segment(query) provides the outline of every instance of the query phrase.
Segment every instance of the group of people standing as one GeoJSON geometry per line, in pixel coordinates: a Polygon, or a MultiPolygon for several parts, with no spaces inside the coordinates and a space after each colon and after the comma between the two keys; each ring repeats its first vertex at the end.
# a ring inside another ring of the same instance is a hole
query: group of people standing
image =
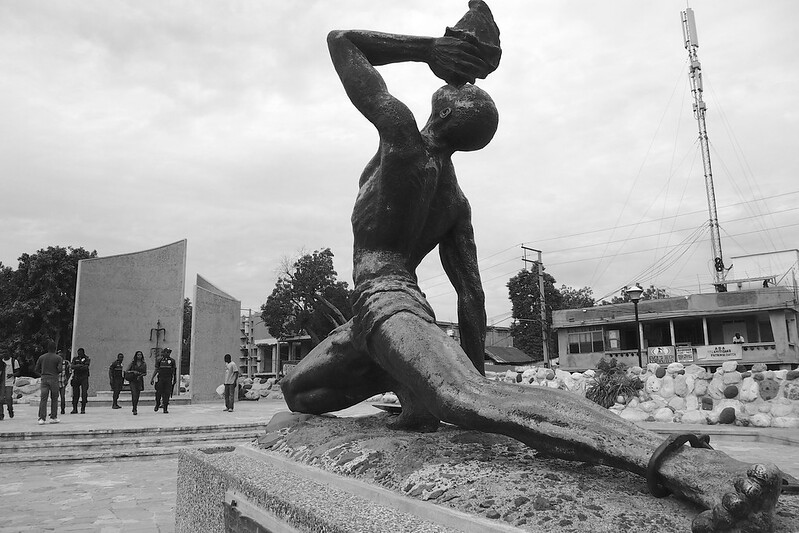
{"type": "MultiPolygon", "coordinates": [[[[65,414],[67,384],[73,385],[71,414],[86,414],[91,360],[86,354],[84,348],[78,348],[76,357],[72,358],[69,350],[56,352],[57,344],[53,341],[47,341],[47,352],[39,356],[35,364],[35,373],[41,377],[38,424],[42,425],[46,423],[48,402],[50,403],[49,423],[59,423],[58,412],[58,401],[60,397],[60,414],[65,414]]],[[[136,415],[141,392],[144,388],[144,381],[148,373],[147,365],[142,351],[136,351],[130,365],[124,366],[124,354],[119,353],[115,361],[109,366],[109,380],[113,395],[112,409],[120,409],[119,397],[125,381],[129,381],[132,400],[132,413],[136,415]]],[[[156,396],[155,412],[161,409],[167,414],[169,401],[177,380],[177,365],[169,349],[164,349],[155,362],[155,368],[149,383],[155,386],[156,396]]],[[[4,419],[6,408],[10,418],[14,418],[13,397],[13,387],[21,372],[19,362],[5,350],[0,356],[0,420],[4,419]]]]}
{"type": "MultiPolygon", "coordinates": [[[[132,361],[125,370],[124,363],[124,354],[119,353],[116,360],[109,366],[109,380],[113,395],[112,409],[122,409],[118,402],[125,380],[129,381],[132,401],[132,414],[137,415],[137,408],[141,392],[144,388],[144,380],[148,373],[147,366],[142,351],[136,351],[132,361]]],[[[168,413],[168,405],[175,385],[177,381],[177,365],[169,349],[165,349],[155,361],[155,368],[149,383],[155,387],[155,412],[163,408],[163,413],[168,413]]]]}

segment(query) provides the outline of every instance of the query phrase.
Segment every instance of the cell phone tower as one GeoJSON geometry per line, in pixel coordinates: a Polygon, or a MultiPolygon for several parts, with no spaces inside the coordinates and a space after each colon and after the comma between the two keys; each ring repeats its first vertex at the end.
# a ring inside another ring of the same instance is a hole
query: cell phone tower
{"type": "Polygon", "coordinates": [[[689,78],[694,101],[693,106],[694,115],[698,125],[700,146],[701,150],[708,206],[714,273],[714,285],[717,292],[726,292],[725,278],[727,269],[724,264],[711,165],[710,151],[705,117],[707,108],[703,98],[702,70],[697,51],[699,46],[694,15],[692,8],[687,8],[681,14],[684,42],[684,47],[688,50],[689,58],[689,78]]]}

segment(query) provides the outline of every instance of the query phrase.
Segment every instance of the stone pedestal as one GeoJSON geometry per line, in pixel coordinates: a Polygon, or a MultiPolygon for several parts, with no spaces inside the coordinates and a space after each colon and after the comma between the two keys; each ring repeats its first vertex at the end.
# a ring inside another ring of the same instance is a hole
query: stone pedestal
{"type": "MultiPolygon", "coordinates": [[[[258,442],[244,447],[186,451],[179,458],[176,520],[178,533],[201,531],[336,532],[437,532],[441,531],[510,532],[607,532],[630,531],[656,533],[689,531],[698,509],[673,497],[657,499],[648,494],[643,478],[609,468],[544,457],[511,438],[443,425],[436,433],[416,433],[389,429],[390,413],[357,418],[345,418],[277,413],[258,442]]],[[[796,499],[783,496],[777,508],[777,532],[790,532],[799,510],[796,499]]]]}

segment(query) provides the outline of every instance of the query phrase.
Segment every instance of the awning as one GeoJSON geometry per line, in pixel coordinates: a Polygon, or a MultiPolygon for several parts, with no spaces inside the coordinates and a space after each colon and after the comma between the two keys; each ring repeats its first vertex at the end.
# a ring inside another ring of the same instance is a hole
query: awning
{"type": "Polygon", "coordinates": [[[533,363],[533,358],[529,356],[520,350],[514,347],[490,346],[485,347],[486,356],[497,364],[502,364],[521,365],[533,363]]]}

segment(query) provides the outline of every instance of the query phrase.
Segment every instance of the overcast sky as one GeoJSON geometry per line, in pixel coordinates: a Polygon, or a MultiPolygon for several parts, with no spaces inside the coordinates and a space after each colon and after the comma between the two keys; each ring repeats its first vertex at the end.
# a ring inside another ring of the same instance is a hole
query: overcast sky
{"type": "MultiPolygon", "coordinates": [[[[143,250],[188,238],[187,296],[197,272],[256,310],[272,290],[282,257],[325,247],[333,248],[340,278],[351,282],[351,213],[360,172],[377,147],[376,131],[350,104],[331,66],[325,40],[328,30],[354,28],[438,36],[467,10],[466,0],[338,1],[8,1],[0,4],[0,262],[16,268],[19,255],[52,245],[83,247],[104,256],[143,250]]],[[[521,244],[542,250],[547,270],[561,285],[593,287],[595,297],[608,296],[627,283],[657,284],[676,294],[709,290],[711,255],[707,233],[694,242],[708,216],[697,129],[692,113],[680,19],[683,1],[496,0],[490,4],[501,31],[503,55],[499,69],[479,84],[493,96],[501,115],[498,133],[487,149],[454,156],[461,187],[470,199],[490,322],[508,326],[510,309],[505,283],[523,267],[521,244]]],[[[797,247],[799,190],[799,41],[796,37],[799,3],[794,0],[699,0],[691,3],[697,19],[718,210],[725,257],[797,247]]],[[[427,118],[431,93],[442,84],[423,64],[381,67],[390,91],[409,105],[421,124],[427,118]]],[[[420,283],[441,320],[456,320],[455,299],[434,252],[419,269],[420,283]]]]}

